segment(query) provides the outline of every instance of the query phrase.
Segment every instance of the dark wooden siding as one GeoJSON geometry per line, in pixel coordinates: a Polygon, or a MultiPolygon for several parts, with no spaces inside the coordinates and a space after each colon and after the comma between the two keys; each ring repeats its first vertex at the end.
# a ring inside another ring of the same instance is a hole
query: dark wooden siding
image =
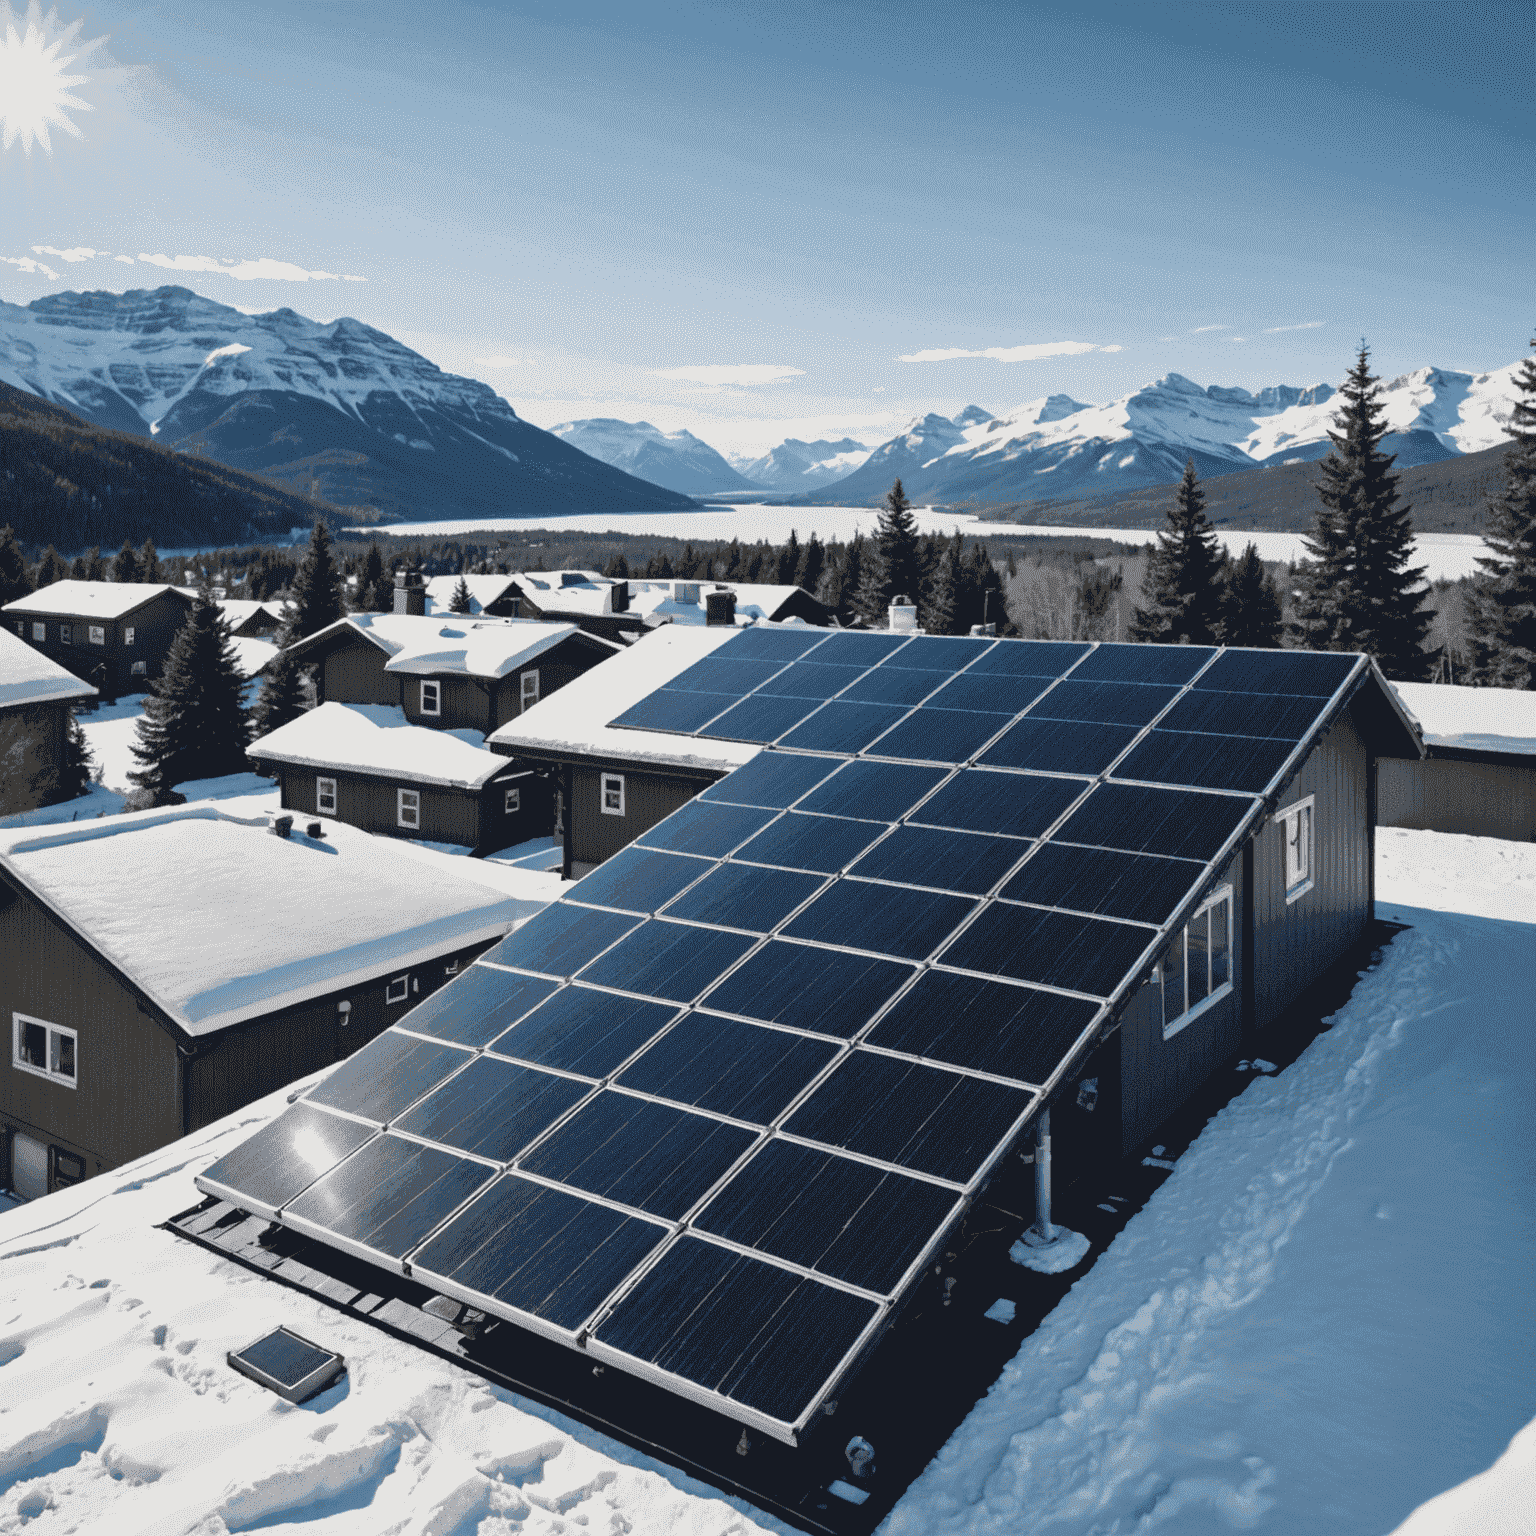
{"type": "Polygon", "coordinates": [[[384,672],[387,654],[371,641],[359,634],[341,643],[337,643],[327,651],[318,669],[319,702],[399,705],[401,701],[400,679],[395,675],[384,672]]]}
{"type": "Polygon", "coordinates": [[[1230,993],[1200,1014],[1170,1039],[1164,1041],[1161,993],[1151,981],[1139,988],[1122,1015],[1120,1030],[1121,1147],[1126,1153],[1150,1136],[1224,1061],[1242,1048],[1243,951],[1242,936],[1247,916],[1243,904],[1242,853],[1236,855],[1216,883],[1232,886],[1233,985],[1230,993]]]}
{"type": "Polygon", "coordinates": [[[16,814],[40,806],[54,789],[63,758],[67,705],[43,703],[0,711],[0,815],[16,814]]]}
{"type": "Polygon", "coordinates": [[[159,676],[170,645],[192,607],[192,601],[176,591],[167,590],[122,620],[100,620],[61,613],[25,615],[23,630],[16,631],[34,647],[98,689],[109,701],[121,693],[143,691],[159,676]],[[104,630],[104,644],[91,644],[88,634],[93,624],[104,630]],[[39,641],[33,638],[33,625],[39,623],[45,625],[45,638],[39,641]],[[72,639],[67,645],[60,640],[62,624],[70,626],[72,639]],[[143,663],[145,671],[135,676],[132,671],[134,663],[143,663]],[[126,645],[126,631],[134,630],[134,645],[126,645]]]}
{"type": "Polygon", "coordinates": [[[409,723],[435,729],[472,729],[484,735],[489,732],[492,706],[487,690],[497,687],[494,683],[484,684],[463,676],[440,674],[434,677],[424,677],[413,674],[390,674],[401,683],[404,710],[409,723]],[[440,714],[424,715],[421,710],[421,683],[436,681],[440,686],[440,714]]]}
{"type": "Polygon", "coordinates": [[[1366,746],[1351,717],[1346,712],[1312,752],[1294,782],[1282,793],[1276,814],[1254,836],[1253,920],[1255,1025],[1262,1030],[1360,938],[1370,920],[1372,839],[1368,816],[1368,762],[1366,746]],[[1285,900],[1284,830],[1277,813],[1309,796],[1315,797],[1313,824],[1313,887],[1291,904],[1285,900]]]}
{"type": "Polygon", "coordinates": [[[691,799],[717,775],[708,780],[643,771],[625,771],[625,813],[622,817],[601,812],[601,770],[577,765],[572,770],[571,853],[573,864],[594,865],[608,858],[691,799]]]}
{"type": "Polygon", "coordinates": [[[482,842],[481,793],[413,783],[407,779],[392,781],[334,770],[325,772],[316,769],[277,765],[281,786],[281,805],[299,817],[320,815],[317,809],[316,781],[323,776],[337,780],[337,819],[372,833],[447,842],[473,848],[482,842]],[[420,795],[420,828],[402,828],[398,822],[398,789],[415,789],[420,795]]]}
{"type": "Polygon", "coordinates": [[[1536,840],[1536,758],[1528,765],[1431,758],[1421,761],[1386,758],[1378,760],[1378,825],[1470,834],[1524,841],[1536,840]]]}
{"type": "Polygon", "coordinates": [[[496,781],[481,792],[480,842],[476,845],[481,851],[490,852],[541,837],[550,837],[554,829],[554,787],[550,775],[523,771],[496,781]],[[519,790],[520,810],[510,814],[505,811],[506,792],[512,786],[519,790]]]}

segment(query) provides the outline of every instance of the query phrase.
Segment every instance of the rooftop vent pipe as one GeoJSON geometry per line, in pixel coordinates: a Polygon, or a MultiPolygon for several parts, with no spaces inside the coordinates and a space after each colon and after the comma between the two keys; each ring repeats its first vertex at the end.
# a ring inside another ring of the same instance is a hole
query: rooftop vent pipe
{"type": "Polygon", "coordinates": [[[290,815],[276,815],[271,818],[270,827],[271,834],[287,840],[291,832],[294,818],[290,815]]]}
{"type": "Polygon", "coordinates": [[[718,588],[706,593],[706,625],[711,626],[734,626],[735,622],[736,594],[733,590],[718,588]]]}
{"type": "Polygon", "coordinates": [[[894,633],[915,633],[917,629],[917,607],[906,594],[895,596],[889,606],[889,629],[894,633]]]}

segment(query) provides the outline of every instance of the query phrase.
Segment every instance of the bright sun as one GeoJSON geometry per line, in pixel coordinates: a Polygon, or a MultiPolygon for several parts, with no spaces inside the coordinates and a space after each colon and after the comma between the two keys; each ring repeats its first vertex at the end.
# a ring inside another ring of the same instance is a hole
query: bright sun
{"type": "Polygon", "coordinates": [[[72,94],[72,88],[85,82],[88,76],[66,73],[69,66],[96,46],[96,41],[82,45],[76,43],[82,23],[78,20],[61,31],[56,8],[43,15],[39,0],[30,0],[23,24],[13,11],[8,0],[0,0],[0,141],[0,151],[8,150],[19,140],[24,152],[30,155],[34,140],[51,155],[50,127],[59,128],[77,138],[83,135],[65,110],[90,111],[92,105],[72,94]]]}

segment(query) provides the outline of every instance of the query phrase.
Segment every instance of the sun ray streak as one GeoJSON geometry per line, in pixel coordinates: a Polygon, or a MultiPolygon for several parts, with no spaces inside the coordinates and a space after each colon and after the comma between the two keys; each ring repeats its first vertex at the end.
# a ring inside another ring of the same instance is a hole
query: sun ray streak
{"type": "Polygon", "coordinates": [[[78,139],[84,134],[68,113],[94,111],[93,105],[73,93],[73,88],[89,82],[86,74],[68,74],[68,69],[106,40],[102,37],[80,44],[81,19],[62,27],[56,6],[44,14],[39,0],[30,0],[24,18],[19,18],[8,0],[0,0],[0,153],[18,143],[29,158],[35,142],[46,153],[52,155],[51,129],[58,129],[78,139]]]}

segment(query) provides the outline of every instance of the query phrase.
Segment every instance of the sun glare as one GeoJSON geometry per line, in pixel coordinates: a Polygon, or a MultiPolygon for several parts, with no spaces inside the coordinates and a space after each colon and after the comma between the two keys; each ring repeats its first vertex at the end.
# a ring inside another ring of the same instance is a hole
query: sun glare
{"type": "Polygon", "coordinates": [[[68,68],[100,42],[78,43],[81,20],[61,29],[56,8],[44,15],[38,0],[30,0],[23,22],[12,9],[8,0],[0,0],[0,152],[18,142],[29,157],[34,141],[51,155],[50,128],[57,128],[77,138],[84,136],[67,111],[93,111],[89,103],[72,94],[72,88],[86,82],[88,76],[67,73],[68,68]]]}

